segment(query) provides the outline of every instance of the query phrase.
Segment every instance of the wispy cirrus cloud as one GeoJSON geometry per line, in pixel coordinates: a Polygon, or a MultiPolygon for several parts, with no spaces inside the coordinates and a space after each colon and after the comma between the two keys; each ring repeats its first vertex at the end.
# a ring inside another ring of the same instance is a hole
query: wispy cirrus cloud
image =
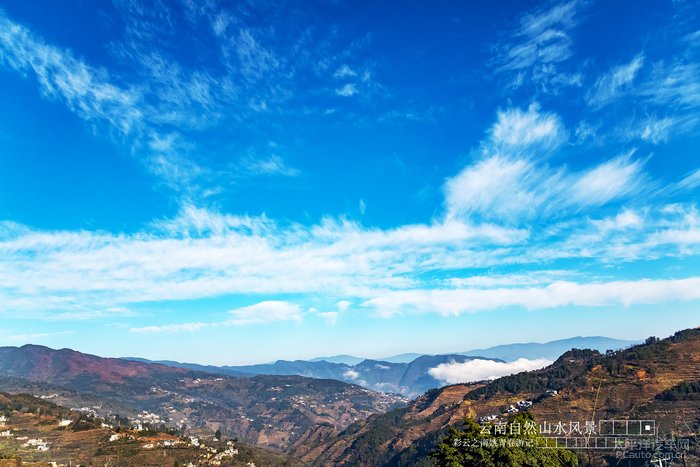
{"type": "Polygon", "coordinates": [[[694,109],[700,106],[700,63],[695,61],[680,60],[669,63],[658,62],[653,65],[649,79],[644,82],[638,93],[652,104],[664,106],[673,106],[679,109],[694,109]]]}
{"type": "Polygon", "coordinates": [[[159,2],[159,12],[139,1],[114,3],[118,11],[128,19],[122,34],[106,45],[115,66],[108,68],[92,65],[69,49],[46,41],[37,33],[0,12],[0,64],[22,76],[35,78],[42,95],[58,101],[102,133],[111,133],[118,144],[127,144],[136,159],[184,202],[204,200],[223,191],[221,186],[249,174],[275,173],[294,177],[299,171],[284,164],[278,154],[263,158],[234,174],[212,163],[203,147],[201,133],[216,128],[234,127],[242,132],[258,133],[256,117],[262,114],[308,116],[322,114],[326,108],[313,101],[320,91],[348,97],[377,86],[368,69],[355,71],[342,61],[352,58],[352,53],[332,42],[333,31],[300,31],[292,27],[274,32],[249,20],[255,5],[243,5],[236,11],[226,11],[214,3],[197,6],[159,2]],[[176,39],[194,47],[207,46],[212,60],[186,63],[171,52],[176,39]],[[299,74],[310,80],[307,88],[299,89],[293,82],[299,74]],[[339,86],[338,79],[353,80],[339,86]],[[330,45],[334,46],[334,54],[328,54],[330,45]]]}
{"type": "Polygon", "coordinates": [[[578,210],[603,205],[636,192],[645,184],[642,161],[633,159],[634,151],[614,157],[594,167],[578,172],[573,172],[564,167],[552,167],[547,164],[547,156],[566,141],[567,133],[557,116],[540,112],[538,107],[533,105],[527,111],[515,110],[500,113],[488,139],[482,144],[482,153],[476,161],[448,180],[445,186],[447,218],[470,218],[517,222],[537,216],[560,215],[567,210],[578,210]]]}
{"type": "MultiPolygon", "coordinates": [[[[544,307],[568,304],[591,306],[601,303],[646,303],[644,293],[656,290],[652,301],[664,299],[692,299],[693,279],[628,283],[585,283],[595,278],[580,276],[575,283],[554,277],[537,287],[496,290],[483,284],[448,282],[448,289],[423,276],[462,277],[463,268],[490,269],[505,264],[536,268],[560,260],[616,263],[667,257],[691,257],[700,253],[700,234],[697,210],[677,207],[648,214],[625,211],[612,218],[591,222],[582,218],[553,234],[548,227],[523,233],[490,227],[471,227],[458,223],[430,226],[409,226],[387,231],[367,228],[355,223],[330,221],[307,228],[297,225],[283,227],[268,219],[239,217],[192,209],[177,219],[164,221],[155,231],[124,235],[101,233],[43,232],[9,225],[0,236],[0,254],[5,259],[0,266],[0,296],[5,312],[15,315],[77,313],[99,306],[135,306],[148,301],[191,300],[232,295],[315,294],[354,298],[380,313],[394,312],[406,306],[421,312],[437,312],[442,314],[506,306],[544,307]]],[[[232,319],[253,320],[252,315],[295,316],[293,307],[276,314],[256,307],[237,311],[232,319]]]]}
{"type": "Polygon", "coordinates": [[[383,316],[389,316],[401,313],[422,313],[431,312],[446,316],[455,316],[466,313],[516,306],[533,310],[571,306],[590,307],[667,303],[673,301],[692,301],[700,299],[700,278],[665,280],[611,281],[612,282],[582,284],[570,282],[555,282],[543,287],[495,288],[485,289],[446,289],[395,291],[386,292],[364,302],[363,305],[374,309],[383,316]]]}
{"type": "Polygon", "coordinates": [[[644,55],[640,54],[635,57],[628,63],[616,66],[598,78],[593,86],[589,91],[587,95],[587,101],[589,105],[596,107],[601,107],[607,104],[631,88],[631,84],[644,65],[644,55]]]}
{"type": "Polygon", "coordinates": [[[697,169],[689,174],[678,183],[677,188],[684,190],[688,190],[700,187],[700,169],[697,169]]]}
{"type": "Polygon", "coordinates": [[[639,119],[630,119],[627,125],[623,125],[620,131],[622,137],[632,141],[636,139],[655,144],[659,144],[667,142],[673,138],[686,134],[694,130],[698,126],[699,118],[692,114],[665,116],[663,117],[651,116],[639,119]]]}
{"type": "Polygon", "coordinates": [[[62,101],[72,111],[86,121],[114,132],[119,139],[130,143],[144,166],[162,178],[169,187],[190,195],[199,190],[197,179],[204,171],[185,150],[186,144],[175,144],[180,139],[176,131],[165,133],[156,125],[166,113],[160,108],[154,108],[140,86],[117,86],[107,71],[93,67],[75,57],[72,52],[49,44],[25,27],[8,19],[0,9],[0,63],[21,74],[33,74],[39,85],[41,93],[52,99],[62,101]]]}
{"type": "Polygon", "coordinates": [[[279,156],[274,154],[264,158],[256,158],[252,156],[244,158],[243,165],[246,170],[251,173],[261,175],[279,175],[293,177],[299,175],[300,171],[298,169],[288,166],[284,160],[279,156]]]}
{"type": "MultiPolygon", "coordinates": [[[[503,307],[543,308],[561,306],[599,306],[696,299],[697,277],[689,277],[627,281],[588,274],[544,277],[528,282],[521,278],[506,287],[469,281],[473,275],[498,274],[503,285],[510,279],[498,268],[520,265],[531,273],[555,267],[559,260],[590,266],[700,255],[697,207],[691,203],[662,205],[645,190],[644,164],[629,152],[575,171],[549,165],[550,155],[564,146],[568,134],[559,117],[533,106],[526,110],[510,109],[500,112],[479,149],[478,158],[445,183],[445,209],[430,222],[382,229],[341,217],[329,217],[311,225],[275,221],[264,216],[238,216],[185,204],[177,216],[157,221],[135,233],[123,234],[100,231],[44,231],[11,222],[0,223],[0,301],[12,316],[60,315],[84,319],[95,309],[124,308],[137,311],[139,304],[156,301],[191,300],[238,295],[264,297],[289,295],[334,297],[338,309],[324,308],[322,318],[332,322],[345,312],[349,301],[363,304],[352,310],[371,310],[384,317],[407,311],[447,315],[503,307]],[[588,208],[607,205],[612,215],[607,218],[588,208]],[[624,203],[642,204],[638,210],[624,203]]],[[[300,306],[280,299],[238,309],[221,321],[168,324],[162,332],[197,330],[213,326],[302,320],[300,306]]],[[[145,327],[142,332],[158,332],[160,328],[145,327]]],[[[691,187],[693,177],[679,183],[691,187]]],[[[155,146],[171,144],[158,139],[155,146]]]]}
{"type": "Polygon", "coordinates": [[[71,53],[45,43],[41,38],[37,37],[27,28],[9,20],[0,9],[0,63],[21,74],[34,74],[41,88],[41,92],[51,98],[62,100],[70,109],[88,121],[106,121],[123,136],[138,130],[145,117],[140,108],[142,96],[137,88],[126,88],[117,86],[111,83],[106,72],[89,66],[77,58],[71,53]]]}
{"type": "Polygon", "coordinates": [[[492,149],[487,146],[493,146],[493,149],[506,149],[512,151],[522,148],[550,151],[559,147],[567,138],[566,131],[558,115],[541,111],[537,103],[531,105],[525,110],[514,108],[498,112],[497,119],[490,132],[490,140],[486,142],[487,151],[492,149]]]}
{"type": "Polygon", "coordinates": [[[302,309],[299,305],[283,301],[264,301],[255,304],[235,309],[228,312],[231,317],[224,320],[213,322],[194,322],[133,327],[128,330],[133,333],[152,334],[161,333],[196,332],[208,328],[262,324],[284,321],[301,321],[303,317],[302,309]]]}
{"type": "Polygon", "coordinates": [[[499,71],[506,70],[517,70],[532,67],[538,64],[556,63],[568,59],[572,54],[572,42],[568,32],[577,25],[576,14],[580,2],[572,1],[556,4],[551,7],[538,9],[523,16],[515,33],[516,42],[507,46],[501,51],[499,71]]]}
{"type": "Polygon", "coordinates": [[[510,86],[519,88],[527,81],[534,84],[543,91],[557,93],[558,89],[568,86],[581,87],[583,77],[580,73],[559,70],[559,64],[569,59],[573,53],[573,41],[570,33],[580,22],[580,11],[584,2],[570,1],[551,4],[542,7],[538,7],[522,16],[517,27],[508,34],[508,39],[503,40],[496,48],[496,56],[494,63],[496,72],[511,75],[510,86]]]}
{"type": "Polygon", "coordinates": [[[11,344],[30,342],[34,342],[54,337],[67,335],[73,333],[73,331],[57,331],[59,332],[43,333],[35,333],[9,334],[0,334],[0,344],[11,344]]]}
{"type": "Polygon", "coordinates": [[[638,191],[646,184],[645,175],[642,170],[643,161],[633,159],[634,149],[624,154],[620,155],[572,177],[570,188],[565,196],[572,204],[582,206],[600,206],[638,191]]]}

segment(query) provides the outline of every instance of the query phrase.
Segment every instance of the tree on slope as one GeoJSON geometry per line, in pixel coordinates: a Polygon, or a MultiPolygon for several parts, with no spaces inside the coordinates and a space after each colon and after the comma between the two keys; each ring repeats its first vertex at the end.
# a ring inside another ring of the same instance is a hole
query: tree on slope
{"type": "Polygon", "coordinates": [[[466,419],[464,427],[460,429],[452,428],[431,456],[440,466],[449,467],[496,467],[506,465],[516,467],[573,467],[578,465],[578,458],[576,454],[566,449],[547,447],[546,439],[534,430],[525,430],[526,426],[537,427],[534,417],[528,413],[518,413],[496,432],[489,426],[488,432],[472,419],[466,419]]]}

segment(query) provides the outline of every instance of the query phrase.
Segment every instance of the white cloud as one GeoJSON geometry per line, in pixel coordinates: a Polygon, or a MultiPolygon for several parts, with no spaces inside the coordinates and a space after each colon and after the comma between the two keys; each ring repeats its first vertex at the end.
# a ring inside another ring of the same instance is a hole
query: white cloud
{"type": "Polygon", "coordinates": [[[644,221],[638,213],[630,210],[624,210],[612,218],[608,218],[598,221],[594,221],[594,224],[598,226],[601,230],[606,232],[613,231],[618,231],[633,228],[631,229],[643,227],[644,221]]]}
{"type": "Polygon", "coordinates": [[[638,160],[632,160],[631,157],[634,152],[632,151],[624,155],[619,156],[583,173],[574,181],[566,196],[575,204],[592,206],[600,206],[618,198],[628,195],[640,189],[645,183],[642,168],[643,163],[638,160]]]}
{"type": "Polygon", "coordinates": [[[228,14],[222,11],[216,14],[212,22],[212,28],[214,32],[217,36],[222,36],[225,32],[227,28],[232,22],[234,19],[228,14]]]}
{"type": "MultiPolygon", "coordinates": [[[[554,306],[558,303],[598,306],[576,297],[564,298],[555,284],[566,284],[554,276],[548,288],[524,288],[520,299],[507,292],[500,298],[492,296],[500,290],[424,290],[436,285],[422,276],[441,275],[449,285],[452,271],[515,264],[537,267],[543,262],[575,258],[601,262],[698,254],[692,207],[643,215],[627,208],[608,219],[590,221],[579,215],[581,211],[623,199],[639,192],[646,182],[641,163],[629,153],[577,172],[551,167],[537,155],[559,146],[567,134],[558,116],[543,112],[535,105],[526,110],[501,111],[483,146],[483,156],[446,182],[445,217],[427,224],[407,225],[392,229],[369,228],[350,220],[326,218],[314,225],[281,224],[266,218],[223,214],[186,204],[175,218],[159,220],[144,230],[130,234],[99,232],[36,231],[12,222],[0,223],[0,298],[6,310],[18,314],[30,311],[71,319],[99,317],[94,310],[158,300],[191,300],[237,294],[326,294],[351,298],[389,314],[404,308],[448,314],[502,306],[554,306]],[[540,228],[531,222],[524,228],[503,226],[552,216],[559,222],[540,228]]],[[[266,302],[234,311],[228,324],[302,319],[297,305],[266,302]]],[[[177,137],[152,137],[153,150],[167,150],[177,143],[177,137]]],[[[349,299],[320,317],[332,323],[349,307],[349,299]]],[[[688,299],[686,293],[669,283],[670,299],[688,299]]],[[[566,291],[589,286],[599,293],[603,284],[571,284],[566,291]]],[[[680,185],[694,187],[696,175],[689,175],[680,185]]],[[[216,325],[211,323],[194,323],[194,327],[216,325]]],[[[454,288],[471,284],[452,282],[454,288]]],[[[173,331],[187,329],[172,327],[163,329],[173,331]]]]}
{"type": "Polygon", "coordinates": [[[467,167],[455,177],[448,180],[445,186],[448,219],[459,218],[468,218],[482,215],[489,219],[509,219],[522,216],[529,217],[537,211],[540,205],[548,199],[552,190],[558,191],[560,176],[537,167],[531,162],[525,159],[509,159],[499,156],[494,156],[467,167]]]}
{"type": "Polygon", "coordinates": [[[244,166],[250,173],[265,175],[280,175],[292,177],[299,175],[300,171],[298,169],[288,166],[282,158],[276,155],[271,155],[269,158],[258,159],[250,157],[244,159],[244,166]]]}
{"type": "Polygon", "coordinates": [[[687,210],[679,206],[670,206],[669,210],[676,215],[673,222],[662,221],[665,227],[650,234],[648,238],[644,243],[643,247],[652,248],[669,244],[676,245],[681,251],[690,253],[694,252],[693,247],[700,245],[700,215],[695,208],[687,210]]]}
{"type": "Polygon", "coordinates": [[[262,79],[271,70],[279,66],[279,62],[274,53],[262,45],[255,36],[253,31],[249,29],[243,28],[233,40],[234,47],[241,67],[241,72],[244,78],[249,81],[256,81],[262,79]]]}
{"type": "Polygon", "coordinates": [[[349,83],[348,83],[337,89],[335,91],[336,95],[345,97],[349,97],[354,95],[358,93],[358,90],[355,84],[349,83]]]}
{"type": "Polygon", "coordinates": [[[568,32],[576,26],[576,13],[578,2],[573,1],[556,5],[548,9],[539,9],[526,15],[521,19],[520,26],[513,34],[515,38],[512,44],[505,45],[500,53],[498,71],[524,69],[537,65],[561,62],[569,58],[572,54],[571,50],[572,42],[568,32]]]}
{"type": "Polygon", "coordinates": [[[627,123],[622,125],[620,131],[622,138],[630,140],[637,139],[655,144],[664,143],[677,136],[691,132],[698,126],[698,117],[692,114],[679,114],[679,115],[663,117],[648,116],[641,119],[630,119],[627,123]]]}
{"type": "Polygon", "coordinates": [[[630,89],[630,85],[634,80],[644,63],[644,56],[640,54],[632,59],[629,63],[615,67],[605,74],[598,78],[592,89],[587,93],[587,100],[589,104],[596,107],[600,107],[612,101],[625,91],[630,89]]]}
{"type": "Polygon", "coordinates": [[[456,176],[448,180],[445,185],[446,219],[489,220],[503,222],[518,222],[536,217],[561,216],[567,209],[575,211],[586,208],[601,206],[636,193],[646,184],[642,161],[632,159],[632,151],[578,173],[568,172],[565,168],[555,169],[527,157],[509,157],[498,155],[480,160],[466,167],[456,176]]]}
{"type": "Polygon", "coordinates": [[[660,142],[664,142],[668,140],[671,129],[675,123],[674,119],[668,118],[664,118],[660,119],[647,120],[641,132],[641,138],[656,144],[660,142]]]}
{"type": "Polygon", "coordinates": [[[347,65],[345,63],[341,66],[334,72],[333,76],[336,78],[344,78],[353,77],[357,76],[357,72],[355,71],[347,65]]]}
{"type": "Polygon", "coordinates": [[[29,30],[11,21],[0,11],[0,62],[20,73],[32,72],[36,75],[43,93],[51,97],[64,100],[69,108],[87,120],[95,119],[108,121],[112,126],[124,134],[128,133],[141,123],[143,116],[137,105],[141,97],[136,89],[123,89],[109,83],[103,73],[86,65],[71,54],[49,45],[32,35],[29,30]]]}
{"type": "Polygon", "coordinates": [[[445,201],[448,219],[482,216],[488,219],[510,219],[521,216],[530,217],[544,201],[561,191],[561,174],[535,162],[538,156],[545,155],[560,145],[567,137],[558,115],[542,112],[537,104],[533,104],[525,111],[514,109],[499,112],[495,123],[489,132],[489,137],[482,145],[483,158],[466,167],[459,174],[445,182],[445,201]]]}
{"type": "MultiPolygon", "coordinates": [[[[256,5],[241,5],[235,12],[225,13],[209,4],[195,8],[187,2],[147,9],[132,2],[117,2],[116,7],[129,21],[129,26],[105,45],[119,69],[118,74],[78,57],[71,50],[47,43],[35,32],[9,18],[0,10],[0,66],[26,78],[36,77],[39,89],[43,95],[61,102],[95,129],[95,133],[111,137],[120,144],[125,144],[134,156],[168,188],[175,191],[178,198],[200,202],[220,192],[231,180],[246,174],[207,167],[209,150],[201,147],[204,143],[195,143],[203,130],[218,124],[236,122],[242,134],[249,129],[258,113],[322,112],[324,108],[312,109],[297,89],[290,90],[296,74],[303,70],[319,75],[316,65],[326,57],[327,48],[337,45],[327,29],[312,33],[308,30],[273,31],[250,20],[258,14],[256,5]],[[181,62],[171,53],[169,40],[162,40],[177,34],[186,47],[202,47],[201,39],[214,35],[215,40],[208,49],[210,60],[181,62]],[[172,17],[188,17],[187,34],[182,35],[172,17]],[[151,145],[154,140],[164,141],[177,134],[176,145],[151,145]]],[[[298,170],[283,164],[276,155],[260,160],[251,173],[276,173],[291,176],[298,174],[298,170]]],[[[359,89],[351,84],[338,89],[344,95],[352,95],[359,89]]],[[[356,71],[341,66],[337,72],[348,77],[356,71]]],[[[334,78],[326,76],[326,86],[339,84],[334,78]]],[[[346,50],[342,57],[352,59],[353,53],[346,50]]],[[[364,82],[367,72],[358,78],[358,83],[364,82]]],[[[316,93],[315,88],[301,93],[316,93]]]]}
{"type": "MultiPolygon", "coordinates": [[[[308,294],[348,297],[327,313],[342,313],[350,307],[347,302],[362,303],[387,315],[405,310],[447,315],[505,306],[548,307],[571,305],[592,306],[607,304],[646,303],[642,291],[657,293],[649,301],[694,299],[685,286],[695,279],[660,281],[620,282],[542,272],[539,277],[514,279],[490,270],[506,264],[519,265],[534,272],[558,259],[579,260],[602,264],[670,257],[681,258],[700,254],[698,211],[692,206],[680,205],[644,212],[625,208],[608,218],[595,220],[580,216],[531,232],[485,225],[476,227],[455,221],[440,224],[405,226],[392,230],[371,229],[348,221],[328,219],[310,227],[298,225],[282,226],[266,218],[225,215],[194,207],[187,208],[176,218],[158,222],[149,230],[127,235],[92,232],[35,231],[12,223],[0,223],[0,300],[5,314],[56,317],[60,319],[85,319],[110,315],[94,311],[120,306],[138,311],[138,303],[168,300],[190,300],[244,294],[249,295],[308,294]],[[463,276],[451,282],[457,270],[481,269],[479,280],[463,276]],[[429,277],[445,278],[438,282],[429,277]]],[[[263,305],[237,310],[230,319],[242,323],[299,318],[299,309],[291,304],[279,307],[263,305]]]]}
{"type": "Polygon", "coordinates": [[[574,133],[579,144],[590,140],[596,141],[597,134],[600,129],[600,125],[594,125],[586,121],[582,121],[576,128],[574,133]]]}
{"type": "Polygon", "coordinates": [[[483,157],[465,168],[456,176],[447,180],[445,187],[445,201],[448,219],[482,219],[511,221],[531,218],[535,215],[561,214],[564,209],[600,206],[637,192],[645,183],[645,177],[642,170],[643,162],[631,159],[635,151],[616,157],[587,170],[576,173],[569,172],[566,168],[551,168],[542,161],[542,157],[565,141],[566,133],[557,115],[540,112],[538,105],[533,105],[525,112],[517,109],[499,113],[497,121],[490,132],[490,137],[482,146],[483,157]]]}
{"type": "Polygon", "coordinates": [[[228,319],[214,322],[194,322],[146,326],[142,327],[133,327],[128,330],[134,333],[163,333],[194,332],[209,328],[258,324],[262,324],[283,321],[301,321],[303,316],[300,306],[288,302],[280,301],[264,301],[256,304],[235,309],[227,312],[234,317],[228,319]]]}
{"type": "Polygon", "coordinates": [[[387,317],[404,312],[435,313],[445,316],[509,307],[521,307],[532,310],[571,306],[594,307],[666,303],[672,301],[691,301],[700,299],[700,278],[693,277],[685,279],[660,280],[615,281],[598,283],[578,283],[566,281],[555,282],[543,287],[498,288],[480,289],[446,289],[387,291],[365,301],[362,306],[373,308],[380,316],[387,317]]]}
{"type": "Polygon", "coordinates": [[[689,174],[683,179],[678,183],[678,188],[684,190],[689,190],[697,188],[700,184],[700,169],[697,169],[689,174]]]}
{"type": "Polygon", "coordinates": [[[354,370],[348,370],[342,375],[346,378],[352,380],[358,380],[356,379],[360,376],[358,372],[354,370]]]}
{"type": "Polygon", "coordinates": [[[448,384],[466,383],[470,382],[495,379],[500,377],[518,373],[525,371],[530,371],[543,368],[552,364],[552,361],[544,359],[538,359],[530,360],[522,358],[512,362],[501,362],[479,359],[461,363],[454,362],[444,363],[428,370],[429,374],[436,379],[448,384]]]}
{"type": "Polygon", "coordinates": [[[491,144],[497,149],[504,146],[509,148],[516,147],[546,149],[553,149],[559,146],[566,138],[566,132],[560,119],[555,113],[541,112],[538,104],[532,104],[526,111],[516,108],[498,112],[497,121],[491,130],[491,144]]]}
{"type": "MultiPolygon", "coordinates": [[[[73,112],[90,124],[106,126],[107,131],[128,142],[146,168],[163,179],[167,186],[179,192],[187,192],[191,195],[201,191],[195,180],[206,173],[190,156],[188,149],[181,139],[175,140],[177,132],[162,133],[157,129],[162,122],[183,124],[183,110],[172,106],[172,102],[198,102],[211,111],[205,76],[194,76],[189,84],[185,86],[180,79],[173,81],[173,76],[178,75],[178,69],[171,66],[161,74],[164,78],[152,83],[159,91],[149,93],[149,88],[139,84],[131,86],[116,86],[108,72],[91,66],[75,57],[72,52],[47,44],[25,27],[11,21],[0,10],[0,63],[23,75],[33,74],[37,79],[42,95],[61,101],[73,112]]],[[[151,55],[148,63],[162,71],[165,65],[151,55]]],[[[196,113],[198,122],[203,121],[202,115],[212,114],[201,110],[196,113]]]]}
{"type": "Polygon", "coordinates": [[[279,321],[302,321],[302,312],[300,306],[298,305],[283,301],[263,301],[263,302],[229,311],[233,318],[226,321],[227,324],[238,325],[267,323],[279,321]]]}
{"type": "Polygon", "coordinates": [[[212,324],[199,322],[193,322],[189,323],[171,324],[138,327],[133,327],[129,329],[130,332],[147,334],[162,333],[192,332],[199,331],[207,327],[213,326],[212,324]]]}
{"type": "Polygon", "coordinates": [[[468,288],[476,288],[480,289],[487,288],[510,287],[516,287],[540,285],[544,285],[561,280],[566,277],[575,276],[575,272],[560,270],[544,270],[527,273],[519,274],[499,274],[479,275],[462,278],[451,278],[447,283],[452,287],[457,289],[468,288]]]}
{"type": "Polygon", "coordinates": [[[677,111],[683,109],[696,109],[700,104],[700,63],[687,63],[679,61],[666,64],[662,62],[654,64],[650,78],[640,86],[639,94],[653,104],[672,108],[677,111]]]}
{"type": "Polygon", "coordinates": [[[578,25],[580,16],[579,11],[584,2],[569,1],[537,8],[521,17],[519,26],[506,33],[506,38],[496,46],[494,63],[496,72],[509,74],[507,88],[517,88],[527,84],[533,84],[539,93],[557,94],[565,87],[581,87],[584,76],[578,71],[561,71],[561,65],[573,55],[573,43],[570,32],[578,25]]]}

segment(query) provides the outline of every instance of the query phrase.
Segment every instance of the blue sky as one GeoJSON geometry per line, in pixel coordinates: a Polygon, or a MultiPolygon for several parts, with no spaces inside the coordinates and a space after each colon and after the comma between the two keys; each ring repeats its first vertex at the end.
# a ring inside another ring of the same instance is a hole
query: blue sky
{"type": "Polygon", "coordinates": [[[643,338],[697,325],[700,300],[700,8],[690,1],[619,2],[407,2],[400,8],[388,2],[146,2],[0,2],[0,345],[42,344],[113,356],[133,355],[213,363],[246,363],[344,353],[378,357],[404,352],[447,352],[519,341],[543,341],[578,335],[643,338]]]}

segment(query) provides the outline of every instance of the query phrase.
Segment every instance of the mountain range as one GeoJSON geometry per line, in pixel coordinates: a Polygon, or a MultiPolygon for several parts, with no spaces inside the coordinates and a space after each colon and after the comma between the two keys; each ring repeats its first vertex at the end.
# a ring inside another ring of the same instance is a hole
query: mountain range
{"type": "Polygon", "coordinates": [[[584,337],[579,336],[570,338],[557,340],[544,343],[518,343],[502,345],[481,349],[476,349],[465,352],[460,352],[461,355],[473,356],[477,355],[488,358],[497,358],[506,361],[514,361],[520,358],[531,359],[538,359],[542,358],[554,361],[566,352],[572,349],[590,349],[602,352],[627,348],[641,342],[636,340],[623,340],[600,336],[592,336],[584,337]]]}
{"type": "Polygon", "coordinates": [[[168,425],[203,430],[219,430],[246,442],[262,446],[284,449],[310,428],[325,424],[341,430],[358,420],[405,403],[400,397],[374,392],[355,385],[329,379],[314,379],[298,376],[276,376],[260,375],[244,378],[165,365],[98,357],[66,349],[55,350],[33,344],[20,347],[0,347],[0,390],[8,392],[26,392],[45,395],[55,402],[67,407],[86,407],[100,415],[117,413],[131,417],[142,417],[146,412],[149,419],[168,425]]]}
{"type": "MultiPolygon", "coordinates": [[[[460,427],[465,418],[495,417],[496,421],[507,419],[518,400],[532,402],[528,409],[540,423],[576,420],[651,420],[658,438],[691,439],[688,450],[678,451],[686,465],[698,465],[700,452],[695,438],[700,426],[700,329],[687,329],[665,339],[648,338],[644,343],[620,351],[569,350],[544,369],[519,373],[487,381],[450,385],[430,390],[411,401],[331,379],[315,379],[293,375],[250,375],[243,377],[159,364],[98,357],[66,349],[56,350],[34,345],[0,348],[0,391],[11,393],[28,392],[74,412],[111,416],[121,414],[156,425],[174,427],[190,435],[211,437],[215,430],[259,447],[272,448],[286,455],[281,465],[317,465],[410,466],[433,465],[428,456],[451,427],[460,427]]],[[[428,367],[460,356],[420,356],[403,369],[402,378],[418,381],[428,367]]],[[[392,372],[391,362],[365,360],[351,367],[360,374],[381,365],[390,367],[381,371],[392,372]]],[[[587,452],[588,465],[607,465],[610,452],[587,452]]],[[[55,451],[76,447],[71,438],[64,441],[56,432],[55,451]]],[[[22,419],[29,412],[10,407],[12,420],[22,419]]],[[[86,434],[100,440],[108,434],[91,430],[86,434]]],[[[493,363],[498,360],[473,359],[463,361],[493,363]]]]}
{"type": "MultiPolygon", "coordinates": [[[[466,418],[495,417],[495,423],[508,419],[507,410],[520,401],[529,401],[533,404],[527,410],[533,414],[540,425],[547,421],[552,426],[560,421],[569,426],[570,421],[582,423],[587,420],[646,420],[653,428],[654,434],[676,457],[677,465],[700,465],[700,448],[696,434],[700,428],[700,328],[681,331],[666,339],[649,338],[646,342],[624,350],[602,354],[593,350],[570,350],[544,369],[499,378],[494,381],[452,385],[430,391],[403,407],[359,421],[340,433],[326,426],[307,433],[292,446],[289,453],[313,465],[414,466],[434,466],[428,457],[451,427],[460,427],[466,418]],[[678,440],[689,440],[689,449],[681,449],[678,440]]],[[[616,458],[611,449],[582,451],[581,465],[649,465],[648,460],[616,458]]]]}
{"type": "Polygon", "coordinates": [[[239,366],[214,366],[168,361],[152,361],[140,358],[127,358],[131,360],[146,363],[154,363],[200,371],[237,376],[266,375],[295,375],[313,378],[330,379],[356,384],[375,391],[398,394],[410,398],[416,397],[431,389],[443,386],[446,382],[430,374],[432,370],[443,364],[460,364],[476,360],[489,360],[499,362],[511,362],[522,358],[530,360],[544,359],[552,362],[565,352],[573,348],[585,348],[601,351],[622,349],[639,342],[595,336],[593,337],[576,337],[543,343],[519,343],[444,355],[425,355],[408,353],[377,360],[367,359],[346,355],[292,361],[280,360],[273,363],[239,366]]]}

